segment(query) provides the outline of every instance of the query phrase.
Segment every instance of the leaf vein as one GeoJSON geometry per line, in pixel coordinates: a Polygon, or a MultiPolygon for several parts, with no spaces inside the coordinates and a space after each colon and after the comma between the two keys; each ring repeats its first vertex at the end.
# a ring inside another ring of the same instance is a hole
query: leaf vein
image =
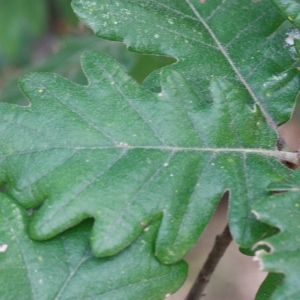
{"type": "Polygon", "coordinates": [[[123,150],[119,156],[110,164],[102,171],[98,174],[91,180],[86,184],[78,191],[71,197],[67,198],[67,201],[63,203],[64,204],[60,206],[55,210],[53,209],[51,210],[52,214],[51,214],[44,219],[44,222],[46,222],[50,220],[57,214],[59,210],[61,210],[65,207],[73,200],[79,195],[87,188],[93,184],[95,182],[107,172],[111,169],[111,167],[117,163],[125,154],[127,152],[126,149],[123,149],[123,150]]]}
{"type": "Polygon", "coordinates": [[[211,36],[216,43],[219,49],[222,53],[230,65],[232,69],[236,74],[239,79],[251,96],[255,102],[260,108],[269,126],[276,130],[277,130],[277,127],[275,123],[271,117],[268,113],[258,97],[257,97],[249,84],[248,84],[243,76],[231,58],[226,50],[226,49],[219,40],[213,31],[203,18],[201,16],[198,12],[194,6],[190,1],[191,0],[185,0],[199,20],[204,26],[211,36]]]}
{"type": "MultiPolygon", "coordinates": [[[[281,160],[286,160],[298,164],[299,160],[298,153],[282,151],[275,150],[271,150],[259,148],[211,148],[189,147],[183,147],[161,146],[132,146],[128,145],[123,149],[130,150],[138,149],[153,150],[167,151],[184,152],[203,152],[226,153],[237,153],[256,154],[264,156],[269,156],[277,158],[281,160]]],[[[65,149],[88,150],[97,150],[102,151],[112,149],[120,149],[120,146],[116,147],[111,146],[87,147],[62,147],[52,147],[40,149],[32,149],[30,150],[4,154],[0,155],[1,158],[5,157],[9,157],[15,155],[27,154],[37,152],[48,151],[60,149],[65,150],[65,149]]]]}
{"type": "MultiPolygon", "coordinates": [[[[249,185],[249,180],[247,171],[248,169],[246,165],[246,162],[247,158],[244,153],[243,156],[242,162],[243,166],[243,170],[245,170],[239,173],[243,173],[238,177],[243,176],[244,178],[244,184],[246,192],[246,196],[243,198],[245,199],[243,209],[244,207],[244,212],[246,212],[246,217],[243,219],[245,220],[244,222],[240,222],[240,228],[242,233],[241,236],[245,236],[245,233],[247,233],[247,226],[248,228],[251,221],[250,219],[251,205],[250,200],[254,198],[250,196],[250,194],[251,188],[249,188],[250,184],[249,185]]],[[[242,202],[242,199],[239,200],[242,202]]],[[[236,169],[239,170],[239,168],[236,169]]]]}
{"type": "Polygon", "coordinates": [[[206,21],[210,21],[208,20],[211,19],[215,14],[217,12],[221,9],[227,0],[222,0],[221,4],[216,7],[211,13],[207,18],[206,16],[206,21]]]}
{"type": "Polygon", "coordinates": [[[85,298],[85,300],[90,299],[95,299],[95,297],[100,296],[107,295],[107,294],[115,292],[122,289],[130,287],[141,284],[147,284],[147,286],[150,282],[155,281],[159,279],[165,278],[170,276],[170,274],[164,274],[164,275],[153,277],[149,279],[143,279],[137,282],[125,285],[126,286],[121,286],[110,291],[95,295],[93,297],[85,298]]]}
{"type": "Polygon", "coordinates": [[[45,136],[33,129],[26,126],[22,124],[21,126],[21,124],[9,121],[5,121],[5,123],[9,124],[18,128],[22,130],[22,131],[26,131],[35,136],[42,138],[42,140],[43,140],[49,143],[50,145],[51,143],[52,142],[45,137],[45,136]]]}
{"type": "MultiPolygon", "coordinates": [[[[250,79],[252,75],[256,72],[256,70],[262,66],[267,60],[270,60],[274,58],[274,56],[283,51],[281,50],[283,49],[278,49],[278,50],[274,52],[274,50],[272,54],[273,55],[267,56],[269,57],[265,57],[260,61],[258,62],[256,66],[252,66],[254,67],[249,71],[249,73],[244,75],[245,79],[250,79]]],[[[265,47],[263,44],[262,47],[265,47]]],[[[276,61],[273,62],[277,63],[276,61]]]]}
{"type": "Polygon", "coordinates": [[[228,42],[226,43],[225,48],[227,48],[237,39],[242,35],[248,30],[255,25],[256,22],[270,13],[270,11],[273,11],[273,6],[272,8],[264,12],[259,16],[255,19],[248,23],[246,27],[245,27],[236,35],[228,42]]]}
{"type": "MultiPolygon", "coordinates": [[[[154,174],[152,174],[148,180],[144,181],[141,185],[136,191],[131,200],[131,201],[126,204],[125,208],[123,208],[121,213],[117,215],[120,217],[115,221],[111,223],[115,224],[111,227],[113,229],[107,233],[113,232],[116,228],[118,228],[121,221],[123,217],[130,207],[136,200],[139,193],[143,188],[151,183],[154,179],[164,168],[165,164],[168,164],[174,155],[175,154],[174,150],[161,165],[157,170],[155,170],[154,174]]],[[[107,234],[104,238],[103,236],[103,241],[106,240],[108,239],[106,238],[113,238],[113,235],[107,234]]]]}
{"type": "Polygon", "coordinates": [[[77,111],[72,107],[68,104],[64,102],[61,98],[54,94],[53,91],[51,91],[47,89],[47,92],[51,95],[62,104],[69,110],[81,119],[85,123],[90,127],[94,129],[103,135],[116,145],[117,145],[117,141],[113,139],[110,135],[99,127],[93,124],[87,119],[79,112],[77,111]]]}
{"type": "MultiPolygon", "coordinates": [[[[138,109],[133,103],[123,92],[120,86],[118,85],[117,80],[113,80],[115,81],[115,86],[119,93],[126,101],[130,106],[139,116],[147,125],[153,133],[154,134],[156,138],[158,138],[161,143],[165,145],[167,144],[163,138],[160,135],[153,127],[147,119],[138,109]]],[[[113,77],[104,67],[100,66],[105,73],[106,73],[108,77],[112,80],[114,79],[113,77]]]]}
{"type": "Polygon", "coordinates": [[[8,218],[6,213],[1,206],[2,215],[3,215],[8,225],[11,230],[10,230],[14,236],[15,238],[15,240],[21,253],[25,266],[26,271],[28,276],[28,280],[30,285],[30,289],[32,292],[33,299],[37,299],[38,300],[33,284],[33,279],[30,274],[30,266],[33,264],[30,264],[27,260],[26,256],[26,252],[24,251],[24,247],[19,239],[19,238],[15,232],[15,226],[12,226],[12,225],[9,218],[8,218]]]}
{"type": "Polygon", "coordinates": [[[94,256],[90,254],[90,249],[88,246],[84,256],[82,258],[74,269],[75,270],[71,271],[68,277],[64,283],[61,288],[58,292],[54,300],[58,300],[61,298],[62,294],[66,288],[68,284],[73,277],[81,266],[86,261],[90,258],[94,256]]]}
{"type": "Polygon", "coordinates": [[[52,167],[52,168],[41,174],[41,176],[40,176],[33,181],[28,181],[28,183],[27,185],[22,187],[24,189],[28,188],[30,186],[35,184],[42,179],[48,175],[59,167],[61,166],[74,156],[74,154],[77,152],[74,148],[74,150],[69,156],[64,158],[62,161],[57,161],[58,164],[52,167]]]}
{"type": "MultiPolygon", "coordinates": [[[[178,233],[172,243],[172,246],[168,246],[170,247],[174,246],[179,238],[180,235],[179,234],[181,228],[184,227],[183,223],[185,218],[189,217],[187,213],[186,213],[188,210],[191,204],[191,195],[195,192],[197,184],[201,184],[201,180],[205,174],[207,174],[206,170],[208,166],[210,167],[211,162],[216,156],[214,152],[206,161],[205,165],[204,166],[201,170],[201,172],[198,177],[197,183],[194,186],[193,190],[190,195],[188,199],[188,203],[186,204],[185,211],[184,213],[181,213],[180,223],[178,226],[178,233]]],[[[178,221],[179,216],[176,216],[177,223],[178,221]]]]}
{"type": "Polygon", "coordinates": [[[190,40],[195,42],[217,50],[221,50],[219,48],[215,46],[201,41],[197,39],[191,37],[184,34],[160,25],[147,22],[144,20],[139,19],[135,18],[131,18],[122,16],[123,19],[125,20],[129,20],[133,21],[137,23],[140,23],[148,25],[151,29],[151,27],[156,27],[163,30],[165,33],[166,31],[174,34],[186,38],[184,39],[190,40]]]}
{"type": "MultiPolygon", "coordinates": [[[[165,8],[165,9],[175,13],[177,14],[193,20],[196,21],[198,21],[197,18],[195,18],[182,12],[172,8],[164,4],[158,2],[154,0],[147,0],[149,1],[144,1],[146,7],[147,5],[149,6],[151,6],[147,4],[149,3],[153,3],[159,7],[159,6],[165,8]]],[[[128,1],[132,3],[134,2],[130,1],[128,1]]]]}

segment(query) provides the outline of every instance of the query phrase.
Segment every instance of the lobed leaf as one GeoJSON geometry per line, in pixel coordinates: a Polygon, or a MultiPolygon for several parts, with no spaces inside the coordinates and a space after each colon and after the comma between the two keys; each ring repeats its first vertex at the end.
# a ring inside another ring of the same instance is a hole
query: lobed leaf
{"type": "Polygon", "coordinates": [[[49,299],[97,299],[101,300],[112,299],[164,299],[166,295],[175,291],[183,284],[187,273],[187,265],[183,261],[171,266],[162,265],[153,257],[154,245],[159,223],[158,219],[145,228],[143,234],[126,250],[114,257],[98,259],[93,256],[89,244],[89,238],[92,221],[87,221],[55,238],[49,241],[43,242],[33,241],[27,237],[26,228],[29,216],[27,212],[6,196],[0,194],[1,207],[0,212],[1,231],[0,240],[0,287],[1,291],[0,298],[4,300],[15,299],[29,300],[34,299],[44,300],[49,299]]]}
{"type": "MultiPolygon", "coordinates": [[[[209,86],[212,78],[224,78],[232,82],[242,92],[250,96],[249,103],[255,102],[260,106],[267,120],[271,123],[280,124],[287,121],[290,115],[293,103],[299,90],[299,75],[296,69],[290,68],[295,60],[292,51],[283,51],[289,47],[285,39],[294,30],[294,26],[284,25],[285,21],[269,1],[227,0],[202,1],[196,0],[173,1],[167,0],[160,1],[150,0],[121,0],[116,3],[108,0],[99,1],[79,0],[73,0],[72,4],[75,12],[97,35],[106,39],[122,41],[129,46],[130,50],[143,53],[169,55],[177,58],[177,63],[166,68],[178,71],[185,79],[202,102],[208,103],[212,102],[209,86]]],[[[152,90],[159,91],[160,83],[159,72],[155,72],[145,85],[152,90]]]]}
{"type": "Polygon", "coordinates": [[[1,103],[0,182],[9,184],[7,193],[16,199],[26,208],[37,207],[29,227],[29,235],[36,240],[50,238],[89,217],[95,218],[92,236],[92,248],[96,256],[105,256],[114,254],[126,247],[143,231],[143,224],[147,224],[159,211],[164,214],[157,240],[156,253],[161,261],[168,263],[178,261],[194,244],[207,223],[224,191],[231,190],[230,219],[232,233],[243,244],[249,245],[255,239],[260,239],[267,229],[250,214],[250,205],[266,194],[265,187],[271,182],[290,172],[273,157],[285,153],[273,150],[276,134],[264,121],[264,117],[257,106],[249,107],[246,96],[229,81],[221,78],[212,79],[210,88],[214,102],[210,105],[202,103],[178,72],[167,70],[161,74],[162,93],[154,94],[143,89],[126,74],[113,59],[96,52],[86,52],[81,62],[91,84],[87,87],[74,84],[56,75],[48,74],[32,74],[24,77],[19,84],[31,102],[31,107],[20,107],[5,103],[1,103]]]}
{"type": "Polygon", "coordinates": [[[272,272],[283,273],[285,277],[283,284],[279,286],[273,294],[271,299],[299,299],[300,295],[299,282],[300,246],[300,224],[299,220],[300,212],[300,170],[298,169],[293,174],[281,181],[273,183],[269,188],[273,191],[280,192],[270,196],[258,202],[253,206],[256,214],[260,220],[274,226],[278,227],[281,232],[260,242],[270,247],[270,253],[261,250],[256,252],[256,256],[261,262],[262,268],[272,272]]]}
{"type": "Polygon", "coordinates": [[[268,1],[251,3],[244,1],[237,5],[236,1],[202,3],[188,0],[174,3],[166,0],[162,2],[136,0],[132,1],[107,2],[75,1],[73,5],[79,15],[99,34],[107,38],[123,40],[134,50],[147,53],[171,55],[177,58],[178,62],[153,75],[152,82],[159,78],[161,92],[157,93],[145,89],[132,80],[113,59],[96,52],[88,52],[83,56],[82,66],[89,81],[89,86],[79,86],[53,74],[32,74],[24,77],[19,84],[31,103],[29,108],[2,103],[0,107],[0,184],[9,183],[7,194],[15,198],[26,208],[36,208],[29,226],[29,236],[38,240],[50,238],[90,217],[95,219],[91,237],[93,253],[98,257],[116,254],[133,242],[157,213],[162,213],[163,217],[156,242],[156,256],[165,263],[173,263],[181,259],[194,244],[208,222],[222,194],[230,190],[229,222],[233,236],[242,247],[249,247],[268,233],[269,227],[257,221],[250,212],[253,204],[267,194],[265,188],[269,183],[291,172],[276,160],[288,156],[297,158],[297,154],[276,151],[276,124],[286,119],[299,86],[298,72],[294,69],[286,69],[287,65],[296,63],[290,51],[282,51],[288,29],[279,28],[284,21],[268,1]],[[270,55],[270,49],[281,49],[270,55]],[[233,13],[236,21],[232,26],[233,13]]]}
{"type": "Polygon", "coordinates": [[[208,222],[222,194],[226,191],[230,191],[229,220],[231,231],[235,239],[242,247],[247,248],[270,233],[271,227],[257,221],[250,212],[252,207],[256,209],[262,221],[280,227],[281,233],[265,240],[271,246],[272,256],[261,251],[257,254],[267,270],[286,273],[286,280],[274,295],[274,299],[296,299],[299,293],[296,282],[297,248],[291,238],[298,228],[295,212],[283,205],[283,198],[292,207],[298,207],[298,192],[273,196],[262,203],[257,201],[269,194],[266,188],[270,183],[291,173],[277,159],[299,160],[297,154],[275,150],[277,125],[287,121],[299,87],[299,74],[296,68],[299,42],[295,28],[286,23],[269,1],[224,0],[204,1],[188,0],[177,2],[165,0],[159,2],[138,0],[112,2],[105,0],[101,1],[74,0],[73,7],[81,18],[101,37],[125,42],[131,50],[144,53],[169,55],[176,58],[176,63],[152,74],[141,87],[111,58],[96,52],[86,52],[82,58],[82,66],[89,82],[88,86],[79,85],[53,74],[31,74],[20,79],[20,87],[30,101],[29,107],[0,103],[0,184],[9,184],[5,194],[14,198],[26,209],[34,209],[31,216],[5,196],[1,195],[1,213],[0,256],[0,285],[5,292],[5,300],[12,291],[14,297],[69,299],[75,297],[96,297],[100,299],[141,299],[162,298],[181,284],[186,274],[186,265],[181,262],[171,267],[161,265],[153,256],[168,264],[178,262],[194,244],[208,222]],[[88,243],[89,237],[92,242],[92,252],[99,257],[110,256],[126,249],[114,257],[98,259],[92,256],[88,243]],[[28,240],[25,231],[27,224],[30,237],[37,240],[54,238],[46,243],[28,240]],[[80,225],[56,237],[60,233],[80,223],[80,225]],[[20,291],[13,288],[16,282],[20,283],[20,291]],[[128,272],[120,275],[120,265],[128,272]],[[295,255],[285,256],[288,251],[295,251],[295,255]],[[82,220],[94,218],[94,224],[82,220]],[[14,272],[14,268],[27,272],[14,272]],[[273,198],[277,201],[274,208],[273,198]]]}

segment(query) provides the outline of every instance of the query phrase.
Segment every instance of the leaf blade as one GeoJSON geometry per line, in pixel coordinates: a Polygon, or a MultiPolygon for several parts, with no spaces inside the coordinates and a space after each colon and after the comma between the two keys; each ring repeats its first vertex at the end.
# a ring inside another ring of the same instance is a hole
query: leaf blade
{"type": "Polygon", "coordinates": [[[279,191],[286,190],[283,193],[275,194],[263,199],[259,202],[255,204],[254,209],[260,220],[279,228],[279,233],[260,242],[260,244],[265,244],[270,248],[270,252],[262,251],[257,251],[256,256],[261,263],[263,269],[273,272],[282,273],[286,276],[283,282],[275,291],[271,299],[295,299],[299,298],[298,274],[298,270],[297,266],[300,258],[299,253],[298,233],[299,229],[299,169],[287,178],[271,185],[270,190],[279,191]]]}
{"type": "MultiPolygon", "coordinates": [[[[168,263],[178,261],[196,241],[209,219],[219,199],[226,189],[232,189],[232,199],[242,198],[247,204],[250,200],[245,198],[242,191],[234,192],[236,184],[244,186],[242,178],[248,173],[250,182],[260,181],[262,186],[257,193],[251,192],[253,200],[264,191],[264,187],[270,182],[269,175],[262,180],[261,170],[266,167],[277,178],[288,171],[273,160],[265,160],[264,156],[272,152],[272,141],[275,137],[274,132],[265,125],[259,109],[253,110],[237,105],[240,114],[232,116],[236,123],[219,131],[217,119],[228,118],[228,111],[222,107],[240,103],[240,97],[230,82],[219,79],[212,82],[212,93],[216,96],[214,104],[209,111],[204,105],[189,103],[196,96],[186,87],[185,80],[176,72],[163,74],[164,97],[142,90],[117,68],[116,76],[124,81],[114,79],[115,85],[119,84],[121,89],[110,90],[112,76],[97,79],[93,72],[99,68],[99,63],[104,63],[111,72],[115,72],[116,62],[96,52],[85,53],[85,72],[91,75],[91,85],[87,87],[77,86],[56,75],[30,75],[23,80],[22,86],[31,100],[42,96],[40,101],[33,101],[31,107],[25,108],[3,104],[2,111],[5,117],[2,124],[5,128],[3,141],[10,141],[2,145],[2,176],[9,174],[14,177],[1,179],[10,183],[7,193],[17,199],[27,208],[40,205],[47,199],[43,206],[35,212],[29,232],[36,239],[49,238],[92,215],[96,220],[92,238],[93,251],[98,256],[115,254],[132,242],[142,230],[141,222],[148,223],[154,214],[165,211],[157,246],[158,257],[168,263]],[[209,120],[216,120],[215,129],[217,134],[210,134],[203,131],[209,120]],[[110,112],[116,107],[111,97],[118,103],[123,113],[113,117],[110,112]],[[261,148],[247,149],[249,137],[261,148]],[[123,119],[136,122],[133,126],[123,129],[123,119]],[[51,122],[43,122],[45,105],[51,122]],[[249,131],[247,121],[254,125],[258,129],[249,131]],[[12,123],[23,129],[17,135],[12,123]],[[257,160],[261,161],[257,173],[251,165],[257,166],[257,160]],[[219,92],[227,95],[220,103],[219,92]],[[107,113],[113,120],[108,124],[107,113]],[[181,119],[181,125],[177,126],[177,119],[181,119]],[[121,231],[115,224],[123,225],[121,231]],[[219,186],[211,192],[211,186],[219,186]],[[105,104],[98,105],[100,98],[105,104]],[[183,86],[179,92],[177,86],[183,86]],[[11,120],[7,128],[7,119],[11,120]],[[117,235],[119,239],[110,239],[117,235]],[[236,136],[230,134],[236,131],[236,136]],[[164,114],[163,120],[160,111],[164,114]],[[199,214],[202,219],[199,223],[199,214]]],[[[242,208],[237,200],[232,200],[232,230],[236,236],[241,236],[239,222],[245,218],[254,226],[255,219],[246,217],[250,214],[248,204],[242,208]]],[[[262,230],[258,227],[241,243],[250,244],[247,240],[260,237],[262,230]]]]}
{"type": "MultiPolygon", "coordinates": [[[[198,96],[209,103],[210,98],[206,91],[211,77],[220,77],[239,81],[257,103],[261,108],[270,125],[285,122],[289,116],[279,108],[282,98],[289,99],[295,99],[299,86],[299,78],[296,70],[287,70],[286,66],[293,63],[289,54],[278,50],[287,46],[281,41],[287,30],[280,30],[283,20],[268,1],[250,3],[246,1],[221,1],[200,3],[196,1],[187,0],[182,3],[173,3],[169,1],[121,1],[116,5],[106,1],[98,5],[94,3],[80,0],[76,0],[72,3],[75,13],[99,36],[109,39],[124,41],[133,51],[169,55],[178,59],[177,64],[169,67],[179,72],[187,78],[198,96]],[[283,89],[280,83],[286,81],[294,92],[283,89]],[[270,96],[275,101],[270,101],[270,96]]],[[[155,75],[155,85],[159,86],[159,78],[155,75]]]]}
{"type": "Polygon", "coordinates": [[[269,273],[265,280],[264,281],[261,285],[256,295],[255,300],[266,300],[270,299],[277,287],[281,285],[284,279],[284,275],[279,273],[269,273]]]}
{"type": "Polygon", "coordinates": [[[39,242],[30,240],[27,236],[26,227],[28,220],[28,214],[8,197],[1,194],[1,231],[0,244],[8,246],[6,250],[0,254],[0,273],[1,299],[70,299],[75,297],[79,298],[116,299],[154,299],[164,299],[166,294],[173,292],[178,289],[185,279],[187,271],[187,265],[183,261],[174,266],[163,266],[153,256],[154,243],[159,223],[159,219],[154,220],[149,226],[145,227],[145,231],[133,245],[116,257],[99,259],[93,257],[89,245],[89,238],[92,222],[87,221],[68,232],[47,242],[39,242]]]}
{"type": "Polygon", "coordinates": [[[285,18],[289,20],[291,22],[297,27],[299,28],[300,26],[300,6],[299,2],[292,0],[284,0],[286,1],[280,0],[272,0],[272,1],[276,8],[278,8],[285,18]]]}
{"type": "MultiPolygon", "coordinates": [[[[290,172],[272,157],[282,158],[283,152],[275,151],[276,133],[265,123],[264,114],[241,83],[227,76],[228,63],[221,54],[219,62],[227,64],[227,68],[216,68],[213,77],[206,75],[203,85],[205,92],[200,93],[189,77],[196,69],[189,73],[187,65],[180,63],[167,67],[161,73],[161,93],[153,93],[134,83],[113,60],[94,51],[83,55],[82,64],[90,84],[85,87],[73,84],[58,76],[46,74],[42,75],[32,74],[22,79],[21,86],[32,102],[32,107],[26,108],[1,104],[3,119],[1,124],[3,140],[9,141],[1,144],[1,182],[10,184],[7,193],[17,199],[26,208],[44,205],[35,212],[30,228],[30,235],[36,239],[49,238],[89,217],[96,218],[92,239],[93,252],[98,256],[112,255],[127,247],[142,230],[141,224],[149,222],[156,213],[163,212],[163,219],[157,242],[157,256],[166,263],[177,262],[192,247],[205,227],[214,210],[221,195],[227,190],[231,191],[230,213],[230,223],[233,236],[241,246],[249,247],[264,235],[268,227],[256,221],[250,212],[252,204],[267,194],[265,188],[271,182],[290,172]],[[115,224],[122,224],[121,231],[115,224]],[[110,239],[115,234],[119,239],[110,239]],[[104,237],[107,243],[101,243],[104,237]]],[[[205,47],[211,47],[212,37],[204,31],[205,47]]],[[[164,45],[158,36],[159,43],[155,40],[154,47],[164,45]]],[[[196,21],[184,12],[184,19],[196,21]]],[[[285,91],[293,91],[296,85],[292,88],[287,84],[285,91]]],[[[291,61],[290,54],[285,54],[285,61],[291,61]]],[[[206,74],[211,73],[210,69],[204,64],[206,74]]],[[[250,9],[260,16],[251,3],[250,9]]],[[[129,2],[135,6],[139,1],[129,2]]],[[[195,45],[189,45],[194,52],[195,45]]],[[[179,54],[184,47],[176,50],[179,54]]],[[[192,31],[192,36],[200,33],[192,31]]],[[[264,31],[263,39],[266,44],[264,31]]]]}

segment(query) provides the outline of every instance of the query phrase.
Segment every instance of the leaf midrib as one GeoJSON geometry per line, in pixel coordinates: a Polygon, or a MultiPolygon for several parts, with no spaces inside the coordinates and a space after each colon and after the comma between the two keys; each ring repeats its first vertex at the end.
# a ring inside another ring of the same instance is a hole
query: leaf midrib
{"type": "Polygon", "coordinates": [[[155,150],[177,152],[197,152],[222,153],[226,153],[255,154],[259,155],[275,157],[281,160],[285,160],[291,162],[295,164],[299,164],[299,155],[298,153],[282,151],[257,148],[214,148],[192,147],[185,147],[163,146],[131,146],[121,142],[119,146],[71,146],[61,147],[61,146],[37,149],[4,154],[1,154],[0,157],[10,157],[15,155],[19,155],[56,150],[79,150],[77,151],[86,150],[114,150],[119,149],[124,151],[141,149],[142,150],[155,150]]]}
{"type": "Polygon", "coordinates": [[[57,294],[54,300],[58,300],[60,299],[68,284],[72,279],[79,269],[88,259],[93,258],[93,255],[91,255],[90,247],[88,247],[85,252],[85,253],[82,258],[79,262],[74,269],[71,270],[68,277],[64,282],[57,294]]]}

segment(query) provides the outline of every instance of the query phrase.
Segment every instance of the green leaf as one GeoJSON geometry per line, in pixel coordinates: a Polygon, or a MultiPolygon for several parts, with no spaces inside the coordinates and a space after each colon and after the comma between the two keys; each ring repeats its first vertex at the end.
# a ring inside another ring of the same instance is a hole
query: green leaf
{"type": "Polygon", "coordinates": [[[249,211],[252,204],[267,193],[266,185],[290,172],[272,156],[297,155],[273,150],[276,139],[276,133],[266,124],[259,108],[248,104],[248,96],[228,80],[221,78],[211,80],[210,88],[213,104],[201,102],[188,83],[178,72],[168,69],[161,74],[162,93],[154,94],[145,90],[132,80],[114,60],[98,52],[86,52],[82,59],[82,65],[90,83],[87,87],[74,84],[59,76],[50,74],[32,74],[24,77],[20,83],[22,90],[31,101],[31,107],[20,107],[5,103],[1,103],[0,134],[0,182],[10,184],[6,192],[16,199],[26,208],[37,207],[29,227],[29,235],[36,240],[50,238],[89,217],[96,218],[91,237],[93,253],[97,256],[113,255],[129,245],[143,230],[143,224],[147,224],[159,211],[164,213],[157,240],[156,253],[161,262],[172,263],[180,260],[194,244],[205,227],[224,191],[231,190],[230,217],[231,232],[241,244],[248,246],[266,234],[267,227],[256,221],[249,211]]]}
{"type": "Polygon", "coordinates": [[[300,223],[299,219],[300,213],[300,168],[285,179],[276,183],[270,184],[270,189],[278,192],[262,200],[254,205],[254,209],[256,214],[260,220],[279,228],[279,233],[260,242],[260,244],[265,244],[270,247],[270,252],[262,251],[257,251],[256,256],[261,262],[263,269],[273,272],[279,272],[285,274],[285,279],[283,283],[275,292],[271,298],[275,300],[280,299],[288,299],[295,300],[300,298],[299,278],[300,250],[300,223]],[[287,191],[282,193],[277,193],[281,191],[287,191]]]}
{"type": "Polygon", "coordinates": [[[297,27],[300,28],[300,4],[298,0],[272,0],[273,4],[277,7],[284,17],[287,19],[297,27]]]}
{"type": "Polygon", "coordinates": [[[279,273],[269,273],[265,280],[264,281],[261,285],[256,295],[255,300],[269,300],[276,289],[277,288],[281,285],[284,279],[284,275],[279,273]]]}
{"type": "Polygon", "coordinates": [[[102,300],[115,299],[164,299],[166,294],[176,291],[184,282],[187,272],[187,266],[184,261],[171,266],[162,265],[153,257],[154,245],[159,223],[158,219],[150,224],[132,245],[115,257],[98,259],[91,254],[89,243],[89,238],[92,221],[87,221],[48,242],[38,242],[30,240],[26,233],[26,226],[29,217],[28,213],[6,196],[0,194],[1,209],[0,214],[1,233],[0,238],[0,286],[1,292],[0,299],[19,299],[26,300],[37,299],[41,300],[48,299],[85,299],[90,298],[102,300]]]}
{"type": "Polygon", "coordinates": [[[0,67],[8,62],[24,63],[30,56],[32,51],[30,41],[31,41],[45,31],[47,23],[46,8],[46,0],[35,1],[37,0],[10,0],[9,3],[5,0],[0,0],[0,18],[1,22],[0,27],[0,67]]]}
{"type": "MultiPolygon", "coordinates": [[[[173,1],[168,0],[158,1],[132,0],[134,1],[121,0],[116,3],[108,0],[96,1],[74,0],[72,4],[76,13],[97,35],[106,39],[122,41],[129,46],[130,50],[143,53],[169,55],[177,58],[177,63],[167,68],[178,71],[186,79],[193,90],[202,102],[208,103],[212,102],[209,85],[212,78],[224,78],[234,83],[241,92],[250,95],[252,100],[260,106],[269,123],[285,123],[289,118],[293,104],[299,89],[299,75],[297,70],[288,68],[294,63],[293,53],[286,51],[287,47],[286,36],[295,28],[291,26],[282,26],[285,21],[269,1],[230,0],[226,1],[218,0],[203,1],[195,0],[173,1]]],[[[158,71],[148,81],[146,86],[152,90],[159,91],[160,83],[158,71]]]]}

